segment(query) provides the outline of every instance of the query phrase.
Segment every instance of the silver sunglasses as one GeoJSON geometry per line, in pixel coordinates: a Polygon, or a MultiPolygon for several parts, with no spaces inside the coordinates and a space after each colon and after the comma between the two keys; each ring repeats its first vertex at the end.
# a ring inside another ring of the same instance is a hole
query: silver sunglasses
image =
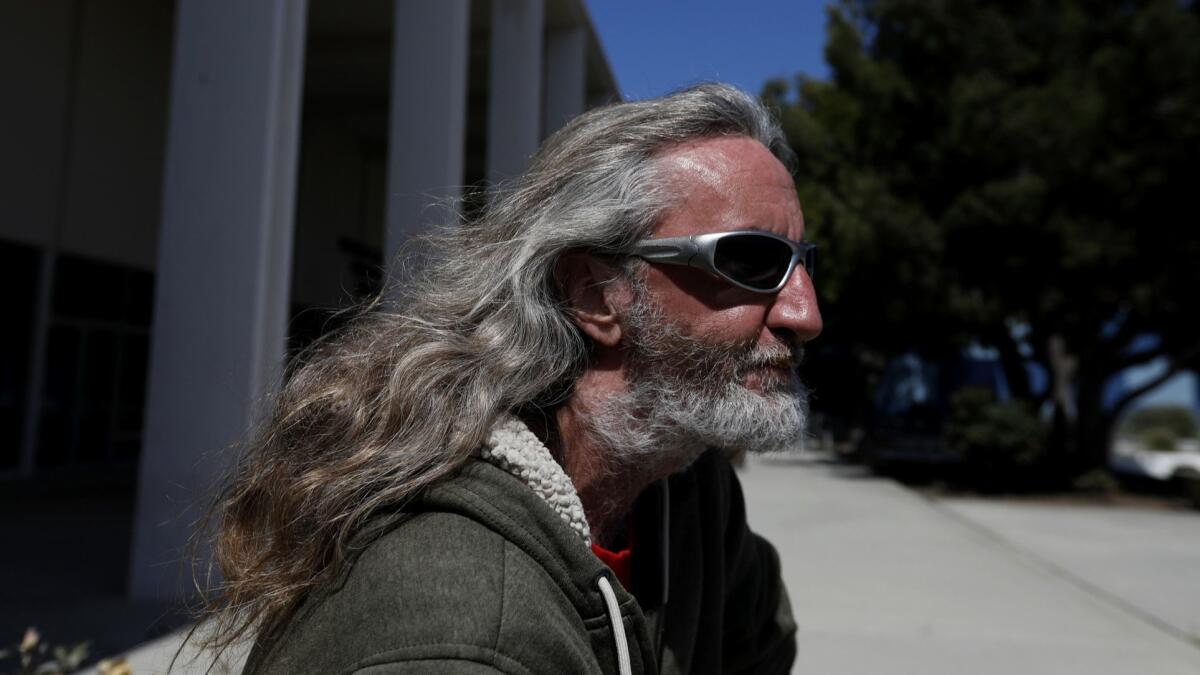
{"type": "Polygon", "coordinates": [[[791,240],[775,234],[759,231],[746,230],[677,237],[641,240],[632,246],[630,253],[651,262],[687,266],[703,270],[720,277],[739,287],[758,293],[776,293],[784,286],[799,262],[812,280],[814,275],[815,253],[816,245],[809,242],[791,240]]]}

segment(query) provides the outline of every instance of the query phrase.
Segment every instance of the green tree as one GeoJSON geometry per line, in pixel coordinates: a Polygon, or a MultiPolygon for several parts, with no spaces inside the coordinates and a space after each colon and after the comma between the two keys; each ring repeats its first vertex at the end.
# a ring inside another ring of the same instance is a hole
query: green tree
{"type": "Polygon", "coordinates": [[[1125,2],[1008,0],[845,0],[830,9],[826,53],[832,80],[769,83],[763,97],[777,108],[800,162],[798,185],[812,237],[824,248],[818,288],[828,323],[823,341],[861,365],[913,347],[946,354],[970,338],[996,347],[1016,396],[1037,408],[1049,400],[1055,412],[1049,444],[1064,469],[1077,473],[1105,459],[1116,419],[1132,399],[1180,370],[1200,366],[1200,238],[1194,204],[1200,185],[1200,16],[1196,1],[1146,0],[1125,2]],[[1168,362],[1165,374],[1108,406],[1103,399],[1104,386],[1115,372],[1162,357],[1168,362]],[[1051,386],[1035,393],[1024,366],[1026,360],[1043,365],[1051,386]],[[1138,348],[1146,335],[1157,336],[1154,346],[1138,348]]]}

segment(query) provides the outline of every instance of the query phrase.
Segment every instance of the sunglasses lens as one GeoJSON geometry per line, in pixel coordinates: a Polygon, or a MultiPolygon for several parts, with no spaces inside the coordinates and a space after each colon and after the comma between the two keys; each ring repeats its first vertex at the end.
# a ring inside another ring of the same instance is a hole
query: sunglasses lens
{"type": "Polygon", "coordinates": [[[792,248],[783,242],[769,237],[748,233],[724,237],[717,242],[714,252],[713,264],[716,269],[729,278],[753,289],[766,291],[776,288],[787,273],[792,257],[792,248]]]}

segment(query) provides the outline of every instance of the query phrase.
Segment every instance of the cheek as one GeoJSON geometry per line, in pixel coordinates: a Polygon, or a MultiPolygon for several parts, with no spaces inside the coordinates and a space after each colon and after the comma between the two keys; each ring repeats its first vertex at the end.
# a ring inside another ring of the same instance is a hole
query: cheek
{"type": "Polygon", "coordinates": [[[649,268],[645,281],[651,295],[671,321],[686,334],[699,338],[716,337],[723,341],[744,341],[754,339],[764,328],[767,308],[758,295],[738,288],[698,270],[682,267],[669,267],[649,268]]]}
{"type": "Polygon", "coordinates": [[[698,337],[716,338],[718,342],[744,342],[757,340],[764,329],[765,311],[762,307],[751,305],[739,305],[711,312],[696,323],[698,337]]]}

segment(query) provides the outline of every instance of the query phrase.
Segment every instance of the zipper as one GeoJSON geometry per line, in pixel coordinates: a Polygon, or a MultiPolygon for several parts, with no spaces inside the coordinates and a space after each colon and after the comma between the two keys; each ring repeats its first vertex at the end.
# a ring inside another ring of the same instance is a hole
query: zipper
{"type": "Polygon", "coordinates": [[[669,597],[670,567],[670,509],[669,482],[665,477],[661,482],[661,516],[660,539],[661,583],[661,599],[656,624],[655,647],[657,670],[661,673],[663,662],[666,611],[669,597]]]}

